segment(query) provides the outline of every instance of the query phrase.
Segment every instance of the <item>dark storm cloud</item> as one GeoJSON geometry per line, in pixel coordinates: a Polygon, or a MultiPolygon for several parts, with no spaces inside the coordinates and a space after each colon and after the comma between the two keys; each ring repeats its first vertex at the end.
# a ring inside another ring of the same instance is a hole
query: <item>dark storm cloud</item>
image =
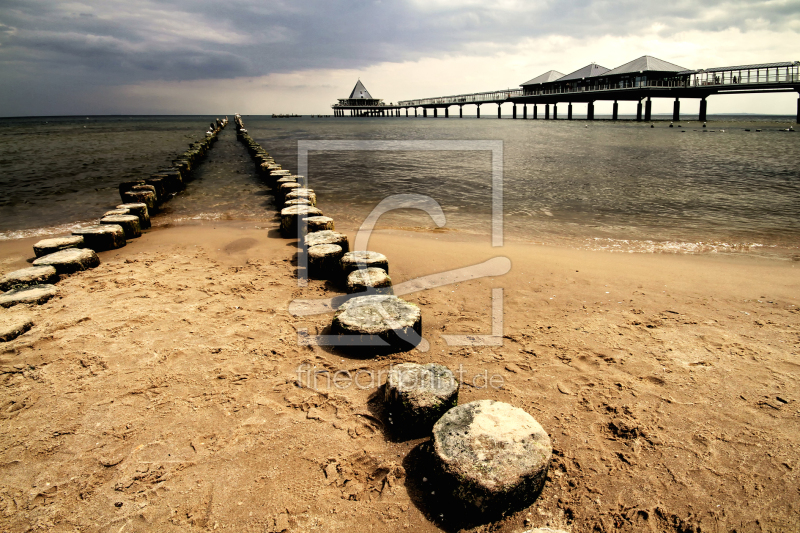
{"type": "Polygon", "coordinates": [[[71,85],[89,84],[116,85],[152,80],[184,80],[229,78],[317,68],[362,68],[378,62],[411,60],[448,53],[483,53],[511,46],[525,38],[556,34],[582,38],[604,35],[630,35],[658,23],[663,37],[691,28],[713,32],[733,27],[746,31],[750,27],[767,25],[771,30],[800,29],[800,1],[705,1],[579,0],[570,2],[498,0],[330,1],[293,2],[276,0],[241,1],[173,0],[159,2],[136,0],[89,0],[75,3],[52,0],[0,0],[0,67],[3,73],[0,90],[15,92],[26,86],[71,85]]]}

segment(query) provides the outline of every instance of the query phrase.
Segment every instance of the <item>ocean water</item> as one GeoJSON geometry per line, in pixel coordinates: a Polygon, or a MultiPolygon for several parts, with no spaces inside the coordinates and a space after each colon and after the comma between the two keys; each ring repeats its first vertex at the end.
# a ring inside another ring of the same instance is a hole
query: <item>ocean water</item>
{"type": "MultiPolygon", "coordinates": [[[[502,142],[503,226],[505,238],[584,248],[625,252],[734,253],[765,255],[788,259],[800,253],[800,133],[786,131],[795,117],[712,116],[704,132],[701,122],[684,121],[670,129],[668,121],[655,121],[655,127],[633,121],[556,121],[484,118],[283,118],[243,116],[248,132],[285,167],[296,173],[298,162],[298,141],[313,140],[485,140],[502,142]]],[[[89,223],[119,202],[117,183],[154,172],[203,135],[210,117],[93,117],[0,119],[0,239],[65,232],[74,225],[89,223]]],[[[326,214],[358,224],[382,199],[394,194],[419,194],[433,198],[446,214],[448,231],[488,235],[492,228],[492,156],[490,151],[310,151],[307,178],[326,214]]],[[[224,131],[188,187],[170,202],[155,224],[194,219],[238,219],[271,221],[276,209],[231,126],[224,131]]],[[[429,230],[436,226],[423,211],[403,210],[382,216],[379,226],[429,230]]]]}

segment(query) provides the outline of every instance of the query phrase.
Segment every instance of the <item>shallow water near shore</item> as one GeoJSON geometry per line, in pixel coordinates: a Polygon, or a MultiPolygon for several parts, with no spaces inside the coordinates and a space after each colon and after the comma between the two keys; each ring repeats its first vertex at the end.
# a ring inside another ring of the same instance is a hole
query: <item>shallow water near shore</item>
{"type": "MultiPolygon", "coordinates": [[[[712,117],[707,128],[695,121],[684,121],[670,129],[668,121],[655,121],[655,127],[632,121],[543,121],[502,119],[310,118],[276,119],[245,115],[247,131],[285,167],[296,173],[298,140],[502,140],[504,229],[505,238],[582,248],[625,252],[742,253],[790,258],[800,253],[800,168],[800,136],[787,131],[792,117],[712,117]]],[[[118,203],[117,183],[154,172],[201,135],[210,117],[79,117],[0,120],[0,162],[4,169],[0,239],[67,232],[75,224],[88,223],[118,203]]],[[[308,181],[326,214],[356,225],[387,195],[411,193],[430,196],[439,203],[448,220],[442,231],[487,235],[491,232],[492,194],[492,152],[484,151],[334,151],[309,153],[308,181]]],[[[192,219],[271,220],[275,209],[247,154],[235,140],[233,129],[228,127],[196,173],[196,179],[153,221],[160,224],[192,219]]],[[[429,216],[418,210],[406,210],[382,216],[379,226],[429,231],[437,228],[429,216]]]]}

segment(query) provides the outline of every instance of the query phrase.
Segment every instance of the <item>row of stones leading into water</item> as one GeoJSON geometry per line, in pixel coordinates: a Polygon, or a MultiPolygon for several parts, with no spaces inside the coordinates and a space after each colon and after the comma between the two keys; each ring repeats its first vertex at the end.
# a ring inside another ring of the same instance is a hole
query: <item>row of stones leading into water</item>
{"type": "MultiPolygon", "coordinates": [[[[478,512],[493,514],[506,512],[529,504],[536,498],[544,483],[552,454],[550,438],[536,420],[523,410],[501,402],[481,400],[458,406],[459,382],[447,367],[434,363],[424,365],[406,363],[392,367],[384,388],[385,407],[392,430],[406,437],[432,436],[435,469],[439,484],[452,495],[478,512]]],[[[370,346],[376,338],[396,349],[410,349],[421,340],[421,313],[417,306],[392,295],[392,285],[387,257],[374,251],[350,251],[347,235],[335,231],[334,219],[325,217],[317,205],[314,191],[304,187],[303,178],[283,169],[247,132],[238,113],[236,119],[238,139],[246,146],[255,161],[258,171],[273,189],[280,216],[282,234],[287,237],[298,236],[298,225],[305,222],[306,232],[302,239],[301,253],[307,253],[309,278],[331,280],[350,293],[368,295],[352,297],[340,306],[334,315],[331,331],[357,346],[370,346]]]]}
{"type": "MultiPolygon", "coordinates": [[[[42,304],[57,294],[58,290],[54,284],[63,276],[96,267],[101,263],[96,253],[126,246],[127,240],[141,237],[142,230],[150,227],[150,214],[182,189],[191,176],[191,172],[200,162],[216,140],[218,134],[227,124],[227,118],[212,123],[203,140],[191,144],[188,150],[175,159],[171,167],[160,169],[148,178],[140,180],[120,183],[119,190],[122,202],[113,210],[105,212],[96,225],[74,230],[71,236],[44,239],[36,243],[33,248],[35,259],[30,267],[9,273],[0,278],[0,307],[10,307],[20,304],[42,304]]],[[[12,340],[32,327],[26,320],[25,324],[15,324],[7,331],[0,331],[0,342],[12,340]]]]}

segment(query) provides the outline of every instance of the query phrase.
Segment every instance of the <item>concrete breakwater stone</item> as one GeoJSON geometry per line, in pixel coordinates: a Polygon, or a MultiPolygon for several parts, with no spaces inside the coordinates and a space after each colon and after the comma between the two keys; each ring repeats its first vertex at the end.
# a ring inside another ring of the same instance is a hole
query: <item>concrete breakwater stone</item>
{"type": "Polygon", "coordinates": [[[304,239],[304,243],[306,247],[310,247],[325,244],[334,244],[340,246],[345,254],[349,251],[349,244],[347,236],[343,234],[329,230],[316,232],[307,234],[304,239]]]}
{"type": "Polygon", "coordinates": [[[72,235],[74,236],[45,239],[37,242],[33,247],[36,258],[65,249],[70,248],[82,247],[84,242],[83,237],[76,235],[72,235]]]}
{"type": "Polygon", "coordinates": [[[309,277],[316,279],[334,279],[338,276],[339,270],[339,262],[344,252],[340,246],[333,244],[321,244],[308,248],[308,265],[309,277]]]}
{"type": "Polygon", "coordinates": [[[72,234],[82,236],[84,240],[84,247],[89,248],[95,251],[103,251],[120,248],[126,245],[126,241],[124,229],[120,226],[115,224],[98,224],[88,227],[74,230],[72,234]]]}
{"type": "Polygon", "coordinates": [[[331,329],[334,334],[349,336],[340,340],[358,346],[381,345],[375,342],[376,338],[387,343],[395,349],[409,349],[417,345],[421,338],[421,312],[417,306],[391,295],[370,295],[352,298],[340,306],[334,316],[331,329]]]}
{"type": "Polygon", "coordinates": [[[20,304],[43,304],[57,294],[57,289],[54,285],[45,284],[43,285],[38,285],[13,289],[0,295],[0,306],[7,308],[20,304]]]}
{"type": "Polygon", "coordinates": [[[280,186],[284,184],[285,183],[297,183],[296,179],[292,176],[286,176],[279,178],[276,182],[276,188],[280,189],[280,186]]]}
{"type": "Polygon", "coordinates": [[[135,180],[133,181],[129,181],[121,182],[118,187],[120,195],[124,202],[124,194],[129,191],[134,187],[138,185],[143,185],[146,183],[142,180],[135,180]]]}
{"type": "Polygon", "coordinates": [[[17,318],[5,323],[0,324],[0,342],[8,342],[14,339],[28,331],[33,327],[33,322],[29,320],[17,318]]]}
{"type": "Polygon", "coordinates": [[[153,193],[155,198],[155,204],[159,204],[163,202],[163,197],[159,196],[159,195],[156,189],[153,185],[144,184],[142,185],[137,185],[132,188],[132,191],[149,191],[153,193]]]}
{"type": "Polygon", "coordinates": [[[283,183],[278,186],[277,191],[277,195],[280,201],[285,201],[286,195],[290,192],[295,189],[302,188],[300,184],[296,182],[290,182],[288,183],[283,183]]]}
{"type": "MultiPolygon", "coordinates": [[[[162,202],[166,201],[168,193],[170,192],[167,183],[167,175],[156,175],[145,179],[145,183],[154,187],[157,196],[162,202]]],[[[178,177],[181,175],[176,171],[175,171],[178,177]]]]}
{"type": "Polygon", "coordinates": [[[151,227],[148,209],[146,204],[142,203],[129,203],[125,204],[117,205],[117,209],[127,209],[130,213],[139,217],[141,229],[146,229],[151,227]]]}
{"type": "Polygon", "coordinates": [[[305,206],[293,206],[282,209],[280,214],[281,222],[280,229],[285,237],[292,237],[297,235],[298,229],[298,224],[300,220],[312,216],[320,216],[324,213],[315,207],[305,206]]]}
{"type": "Polygon", "coordinates": [[[479,400],[455,407],[443,415],[433,427],[434,457],[442,477],[441,481],[459,500],[483,513],[501,513],[529,505],[538,494],[544,484],[552,454],[551,440],[538,422],[525,411],[505,403],[491,400],[479,400]]]}
{"type": "Polygon", "coordinates": [[[350,272],[346,279],[346,288],[348,293],[354,293],[368,291],[370,290],[379,294],[393,294],[392,285],[392,280],[382,268],[370,267],[365,269],[361,269],[350,272]]]}
{"type": "Polygon", "coordinates": [[[54,266],[35,266],[22,269],[5,274],[0,280],[0,291],[4,292],[16,288],[44,284],[51,284],[56,282],[60,279],[54,266]]]}
{"type": "MultiPolygon", "coordinates": [[[[299,205],[304,205],[311,206],[311,202],[305,198],[301,198],[303,199],[298,199],[288,200],[284,202],[283,207],[284,208],[299,205]]],[[[321,218],[319,217],[308,217],[311,218],[321,218]]],[[[326,216],[322,218],[327,218],[326,216]]]]}
{"type": "Polygon", "coordinates": [[[424,364],[404,363],[391,367],[385,386],[385,402],[393,429],[399,432],[416,435],[430,434],[435,423],[449,410],[457,405],[460,385],[453,373],[445,366],[434,363],[424,364]]]}
{"type": "Polygon", "coordinates": [[[105,217],[100,220],[100,224],[113,225],[118,225],[122,227],[125,234],[125,238],[128,239],[137,238],[141,236],[141,231],[139,221],[139,217],[135,215],[111,215],[105,217]]]}
{"type": "Polygon", "coordinates": [[[316,206],[316,195],[312,189],[304,188],[299,188],[292,191],[285,195],[284,200],[285,201],[304,198],[309,200],[312,206],[316,206]]]}
{"type": "Polygon", "coordinates": [[[147,190],[131,190],[122,194],[122,201],[125,203],[144,203],[147,207],[149,212],[155,208],[156,201],[156,197],[154,192],[147,190]]]}
{"type": "Polygon", "coordinates": [[[384,255],[377,252],[369,251],[353,251],[345,254],[342,258],[342,271],[344,276],[348,276],[353,271],[370,267],[381,268],[388,274],[389,270],[388,263],[388,259],[384,255]]]}
{"type": "Polygon", "coordinates": [[[130,214],[130,211],[126,209],[114,209],[112,210],[106,211],[103,215],[103,217],[115,215],[126,215],[130,214]]]}
{"type": "Polygon", "coordinates": [[[47,255],[37,259],[33,263],[34,266],[53,266],[59,274],[69,274],[74,272],[86,270],[90,268],[94,268],[100,264],[100,261],[94,250],[82,248],[64,250],[47,255]]]}
{"type": "MultiPolygon", "coordinates": [[[[309,217],[307,220],[307,231],[310,233],[336,229],[335,228],[334,221],[332,218],[324,216],[320,216],[316,217],[309,217]]],[[[295,201],[302,201],[300,200],[292,200],[295,201]]],[[[308,201],[307,199],[303,201],[308,201]]]]}

